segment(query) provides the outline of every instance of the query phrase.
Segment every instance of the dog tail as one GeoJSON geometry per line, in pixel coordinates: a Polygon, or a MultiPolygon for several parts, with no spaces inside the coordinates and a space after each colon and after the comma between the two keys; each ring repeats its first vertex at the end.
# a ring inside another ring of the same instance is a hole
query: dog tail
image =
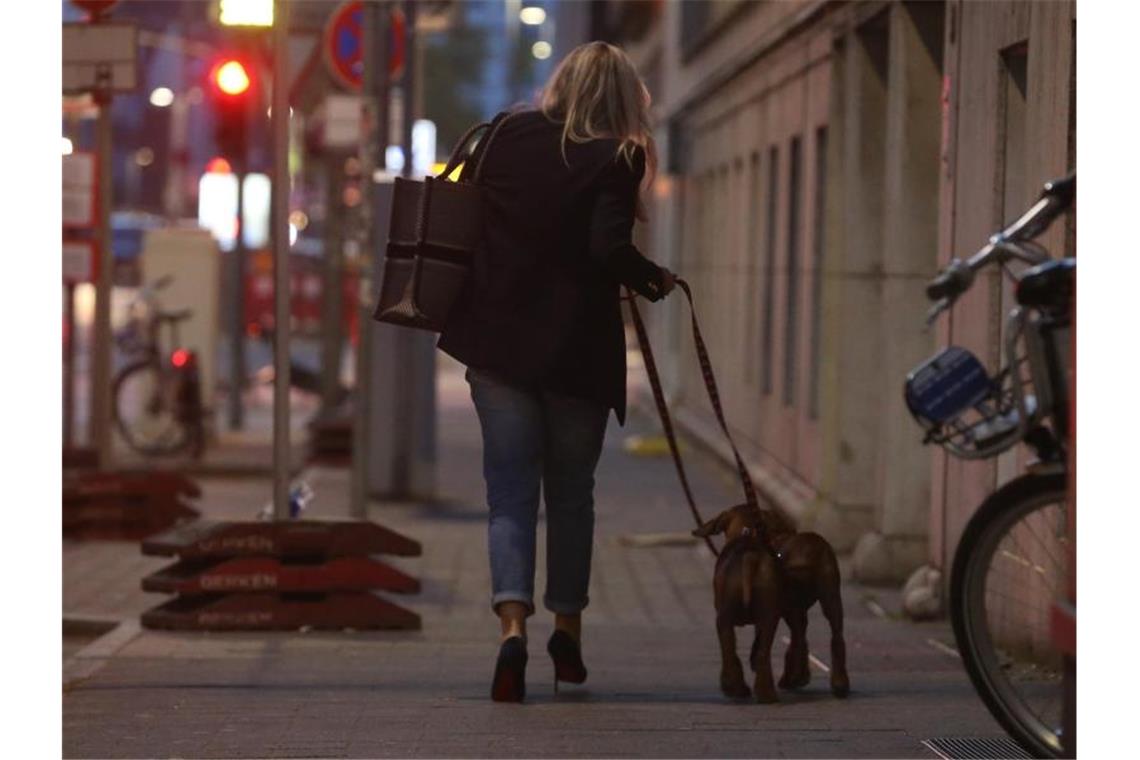
{"type": "Polygon", "coordinates": [[[741,564],[743,605],[745,610],[750,609],[753,585],[759,565],[760,557],[754,552],[747,552],[743,555],[741,564]]]}

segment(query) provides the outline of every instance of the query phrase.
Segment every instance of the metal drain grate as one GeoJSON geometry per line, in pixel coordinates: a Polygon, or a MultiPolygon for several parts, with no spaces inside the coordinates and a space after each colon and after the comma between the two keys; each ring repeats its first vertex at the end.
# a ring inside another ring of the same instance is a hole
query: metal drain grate
{"type": "Polygon", "coordinates": [[[949,760],[1002,760],[1007,758],[1026,759],[1033,758],[1021,746],[1008,737],[992,738],[967,738],[945,737],[925,740],[921,742],[940,757],[949,760]]]}

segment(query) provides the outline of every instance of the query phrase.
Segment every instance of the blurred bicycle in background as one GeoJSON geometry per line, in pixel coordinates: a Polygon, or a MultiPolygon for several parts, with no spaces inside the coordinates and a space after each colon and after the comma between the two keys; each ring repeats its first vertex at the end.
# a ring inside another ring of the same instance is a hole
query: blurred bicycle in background
{"type": "Polygon", "coordinates": [[[112,386],[114,424],[125,442],[136,452],[149,457],[175,456],[186,452],[199,459],[205,448],[205,415],[197,353],[181,345],[178,325],[192,316],[192,310],[164,311],[157,294],[171,282],[170,276],[142,286],[128,309],[128,322],[116,335],[116,343],[128,356],[127,364],[115,374],[112,386]],[[166,343],[162,340],[164,326],[168,335],[166,343]]]}

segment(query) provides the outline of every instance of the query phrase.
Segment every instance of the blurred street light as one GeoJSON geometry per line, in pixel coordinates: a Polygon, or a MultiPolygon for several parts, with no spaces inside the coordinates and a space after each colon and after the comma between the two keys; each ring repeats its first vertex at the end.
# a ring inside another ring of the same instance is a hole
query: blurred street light
{"type": "Polygon", "coordinates": [[[73,152],[73,144],[71,140],[66,137],[62,137],[62,155],[71,155],[73,152]]]}
{"type": "Polygon", "coordinates": [[[205,173],[212,174],[228,174],[232,172],[231,164],[224,157],[215,157],[208,162],[205,169],[205,173]]]}
{"type": "Polygon", "coordinates": [[[533,56],[537,59],[544,60],[550,57],[552,53],[552,47],[550,43],[541,40],[534,43],[531,48],[533,56]]]}
{"type": "Polygon", "coordinates": [[[542,7],[534,6],[526,6],[521,9],[519,14],[520,20],[523,24],[534,26],[542,25],[546,18],[546,12],[542,7]]]}
{"type": "Polygon", "coordinates": [[[249,89],[251,81],[245,67],[238,61],[230,59],[218,66],[214,73],[214,80],[219,90],[226,95],[234,96],[242,94],[249,89]]]}
{"type": "Polygon", "coordinates": [[[273,0],[220,0],[219,7],[219,23],[225,26],[250,26],[267,27],[273,25],[273,0]]]}
{"type": "Polygon", "coordinates": [[[148,147],[142,147],[135,153],[135,161],[139,166],[144,167],[151,165],[154,160],[154,153],[152,149],[148,147]]]}
{"type": "Polygon", "coordinates": [[[161,108],[167,107],[173,104],[175,95],[172,90],[166,87],[158,87],[153,90],[148,98],[151,105],[161,108]]]}

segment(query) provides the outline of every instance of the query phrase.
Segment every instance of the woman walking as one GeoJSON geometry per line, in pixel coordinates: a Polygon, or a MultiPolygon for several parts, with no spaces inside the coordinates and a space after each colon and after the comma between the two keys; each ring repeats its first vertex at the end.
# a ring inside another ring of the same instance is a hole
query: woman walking
{"type": "MultiPolygon", "coordinates": [[[[485,249],[439,340],[439,348],[468,366],[467,378],[482,429],[485,482],[490,513],[488,538],[492,581],[491,607],[500,619],[502,639],[490,691],[495,701],[521,701],[525,696],[526,618],[533,614],[536,531],[540,494],[545,499],[547,520],[547,582],[542,604],[554,614],[555,630],[546,647],[555,665],[555,680],[582,684],[588,674],[581,655],[581,612],[587,605],[594,521],[594,476],[611,408],[624,425],[626,382],[625,346],[619,296],[623,284],[655,302],[674,289],[673,275],[642,256],[630,240],[634,218],[645,218],[640,193],[651,182],[657,162],[648,118],[649,94],[630,59],[618,47],[597,41],[577,47],[561,62],[544,89],[540,109],[498,114],[490,129],[499,129],[483,161],[480,183],[484,189],[485,249]]],[[[468,166],[478,163],[479,147],[468,166]]]]}

